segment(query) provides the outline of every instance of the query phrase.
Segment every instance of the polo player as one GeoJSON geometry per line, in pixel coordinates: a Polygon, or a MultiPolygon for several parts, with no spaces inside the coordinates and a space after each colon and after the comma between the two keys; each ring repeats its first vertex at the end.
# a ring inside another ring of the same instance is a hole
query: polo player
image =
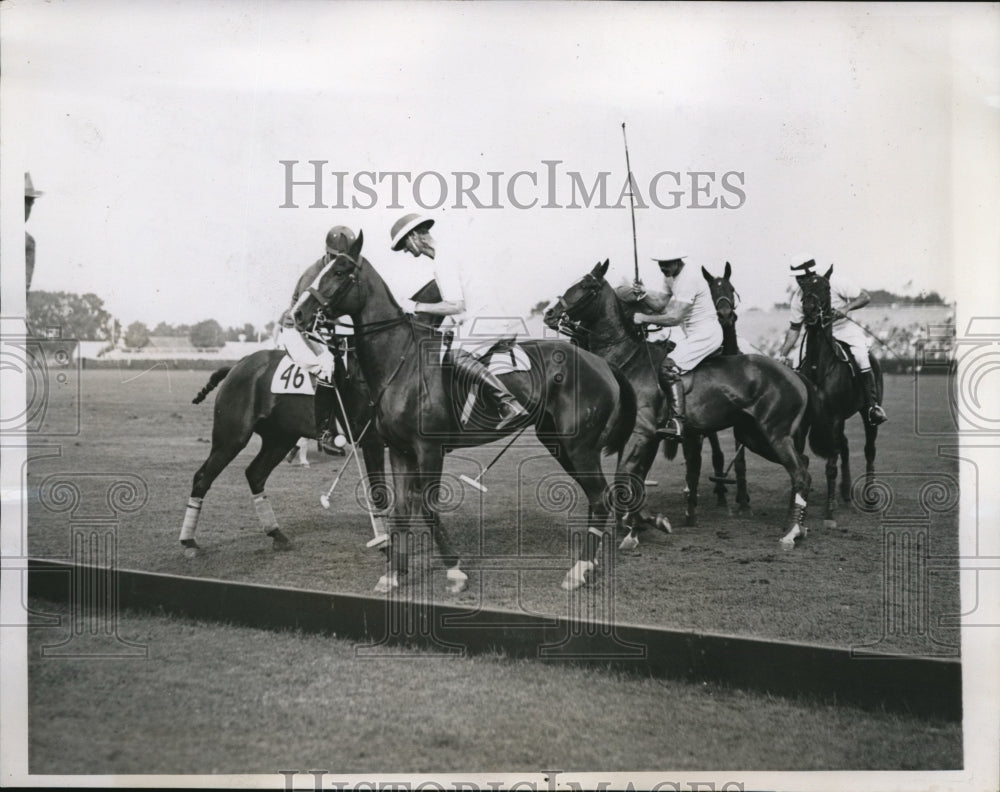
{"type": "MultiPolygon", "coordinates": [[[[471,313],[467,304],[463,273],[458,261],[453,258],[439,258],[430,230],[435,220],[411,212],[393,223],[390,234],[392,251],[409,253],[419,261],[405,264],[399,260],[380,266],[379,271],[394,297],[408,313],[445,317],[444,329],[457,327],[471,313]],[[436,294],[429,287],[432,280],[437,284],[436,294]]],[[[457,372],[479,387],[497,407],[500,415],[496,428],[503,429],[513,422],[528,416],[528,412],[500,380],[467,349],[463,348],[462,339],[457,336],[452,343],[449,357],[457,372]]]]}
{"type": "MultiPolygon", "coordinates": [[[[25,235],[26,270],[25,275],[26,291],[30,291],[35,265],[35,240],[26,230],[25,235]]],[[[25,171],[24,189],[25,222],[29,217],[35,200],[44,194],[34,188],[30,173],[25,171]]]]}
{"type": "MultiPolygon", "coordinates": [[[[877,425],[887,421],[887,415],[878,401],[875,377],[872,369],[866,338],[860,326],[847,318],[848,312],[864,307],[869,303],[871,298],[867,291],[839,278],[829,278],[831,303],[834,319],[832,326],[832,334],[835,339],[848,345],[861,375],[866,409],[870,423],[877,425]]],[[[779,352],[779,359],[789,364],[789,355],[799,337],[804,317],[802,305],[802,283],[812,276],[816,263],[814,259],[810,259],[789,269],[795,274],[798,287],[791,301],[790,325],[779,352]]]]}
{"type": "Polygon", "coordinates": [[[663,361],[658,372],[659,385],[667,397],[667,411],[664,424],[656,430],[657,436],[679,439],[682,433],[685,416],[684,390],[681,375],[691,371],[704,359],[721,348],[723,340],[723,332],[718,319],[708,284],[695,267],[688,265],[669,243],[665,243],[654,258],[664,277],[665,292],[651,292],[644,295],[648,305],[659,313],[636,313],[633,320],[639,324],[651,324],[667,327],[679,326],[683,331],[681,338],[671,338],[677,345],[663,361]]]}

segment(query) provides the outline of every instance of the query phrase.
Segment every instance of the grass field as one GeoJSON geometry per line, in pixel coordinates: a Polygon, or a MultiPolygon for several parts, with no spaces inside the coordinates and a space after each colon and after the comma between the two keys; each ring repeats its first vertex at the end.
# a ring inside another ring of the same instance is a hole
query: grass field
{"type": "MultiPolygon", "coordinates": [[[[57,629],[31,630],[30,739],[32,772],[242,772],[328,766],[338,771],[524,768],[633,769],[739,767],[748,769],[943,768],[961,765],[961,726],[783,700],[709,686],[638,679],[578,668],[545,666],[493,657],[448,660],[413,652],[408,661],[358,660],[344,641],[123,613],[122,636],[150,646],[149,660],[43,659],[36,652],[42,643],[58,642],[57,629]]],[[[448,459],[445,473],[455,492],[445,520],[465,557],[471,585],[458,601],[689,629],[957,657],[958,630],[939,626],[938,618],[959,612],[958,573],[942,561],[924,576],[900,575],[887,559],[880,516],[841,506],[841,530],[824,531],[818,508],[824,484],[816,463],[810,537],[792,553],[779,550],[788,484],[783,470],[752,456],[747,464],[754,515],[732,516],[715,504],[705,480],[700,525],[683,527],[683,464],[658,458],[651,472],[650,506],[670,516],[676,533],[648,535],[635,553],[606,552],[605,570],[590,587],[570,595],[558,588],[569,562],[570,527],[582,514],[583,504],[556,497],[565,478],[533,438],[515,446],[487,475],[485,497],[457,484],[458,473],[475,473],[495,455],[498,444],[448,459]]],[[[358,474],[348,469],[327,512],[318,503],[344,461],[311,453],[312,468],[279,466],[268,485],[271,501],[296,550],[276,554],[257,525],[243,474],[257,441],[222,474],[205,501],[199,538],[207,553],[195,560],[183,557],[177,538],[191,477],[208,453],[212,407],[189,404],[208,372],[82,372],[78,433],[32,443],[29,467],[29,550],[37,557],[92,559],[72,539],[97,527],[115,530],[117,563],[122,567],[316,589],[368,593],[385,566],[380,554],[364,548],[371,529],[355,498],[358,474]],[[117,481],[136,485],[134,499],[114,488],[117,481]]],[[[889,423],[881,434],[878,466],[897,513],[918,514],[921,487],[956,476],[955,460],[938,454],[938,443],[950,442],[945,378],[922,382],[919,402],[911,378],[887,381],[889,423]]],[[[923,522],[933,557],[956,556],[957,514],[947,504],[923,522]]],[[[409,576],[414,592],[447,600],[441,566],[424,553],[409,576]]],[[[51,425],[70,425],[77,413],[71,378],[45,416],[51,425]]],[[[860,452],[860,426],[851,425],[851,445],[860,452]]]]}
{"type": "MultiPolygon", "coordinates": [[[[462,659],[409,650],[391,658],[358,658],[349,642],[328,637],[256,630],[166,617],[124,614],[119,635],[148,647],[148,659],[76,659],[40,657],[40,647],[62,640],[66,629],[48,628],[29,630],[30,718],[29,766],[32,773],[197,774],[272,773],[285,769],[328,768],[334,778],[345,773],[536,772],[547,767],[569,771],[744,770],[936,770],[962,767],[961,725],[770,697],[701,684],[638,678],[601,671],[482,656],[462,659]]],[[[34,603],[41,612],[69,613],[44,601],[34,603]]]]}
{"type": "MultiPolygon", "coordinates": [[[[921,653],[957,654],[957,629],[940,627],[938,618],[959,612],[958,574],[942,560],[923,578],[894,581],[879,515],[841,504],[838,530],[823,530],[820,506],[826,493],[821,464],[813,461],[814,492],[807,518],[810,536],[791,553],[779,550],[789,483],[783,469],[751,455],[747,463],[753,515],[732,515],[716,505],[707,478],[703,478],[700,524],[683,527],[683,462],[657,459],[651,472],[650,506],[672,519],[674,534],[648,533],[635,553],[606,553],[609,564],[593,586],[571,596],[558,587],[570,564],[570,535],[586,511],[578,490],[534,438],[525,435],[485,476],[489,491],[485,496],[458,482],[459,473],[474,475],[497,453],[500,443],[449,456],[444,478],[453,495],[444,519],[470,574],[470,588],[458,601],[577,616],[585,611],[626,622],[849,646],[862,644],[921,653]],[[891,614],[897,624],[918,614],[891,612],[883,592],[895,582],[905,586],[903,603],[925,596],[929,629],[884,630],[891,614]]],[[[368,593],[385,567],[382,555],[364,547],[372,529],[357,499],[358,474],[348,469],[326,512],[318,502],[345,461],[311,453],[312,468],[279,465],[266,488],[279,521],[296,546],[292,553],[274,553],[258,525],[242,471],[259,445],[256,438],[215,483],[205,500],[198,537],[207,552],[197,559],[184,558],[177,539],[193,473],[207,456],[212,418],[211,404],[191,405],[190,400],[207,379],[207,372],[147,372],[83,371],[79,434],[59,441],[58,457],[37,444],[29,468],[29,549],[35,557],[69,557],[72,526],[88,515],[108,513],[108,487],[118,479],[135,482],[146,493],[119,513],[116,553],[121,567],[317,589],[368,593]],[[59,482],[71,482],[82,493],[74,511],[52,500],[59,482]]],[[[888,378],[886,403],[891,419],[880,434],[877,467],[892,494],[894,514],[922,512],[916,500],[921,487],[934,480],[953,483],[957,476],[956,460],[937,454],[947,437],[926,436],[929,430],[946,431],[950,422],[943,376],[921,382],[920,419],[915,421],[914,379],[901,376],[888,378]]],[[[957,512],[952,509],[926,517],[930,555],[944,559],[957,555],[957,512]]],[[[424,554],[412,561],[411,585],[446,598],[441,566],[424,554]]],[[[861,426],[856,419],[849,427],[855,475],[863,470],[861,426]]],[[[47,420],[66,422],[73,405],[55,400],[47,420]]]]}

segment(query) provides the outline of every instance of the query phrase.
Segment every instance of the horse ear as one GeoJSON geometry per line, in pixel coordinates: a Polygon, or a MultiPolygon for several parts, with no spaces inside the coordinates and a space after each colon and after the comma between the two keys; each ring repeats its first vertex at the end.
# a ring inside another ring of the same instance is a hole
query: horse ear
{"type": "Polygon", "coordinates": [[[832,264],[830,267],[824,275],[824,279],[829,280],[834,268],[832,264]]]}
{"type": "Polygon", "coordinates": [[[730,262],[727,261],[725,265],[724,276],[725,280],[729,280],[731,275],[731,271],[732,271],[730,262]]]}
{"type": "Polygon", "coordinates": [[[359,230],[358,235],[356,239],[349,249],[349,256],[355,261],[359,261],[360,254],[364,241],[363,230],[359,230]]]}
{"type": "Polygon", "coordinates": [[[713,281],[713,277],[707,270],[703,265],[701,269],[704,279],[710,283],[713,281]]]}
{"type": "Polygon", "coordinates": [[[602,263],[600,262],[596,264],[591,273],[592,276],[598,279],[603,279],[607,271],[609,262],[606,260],[602,263]]]}

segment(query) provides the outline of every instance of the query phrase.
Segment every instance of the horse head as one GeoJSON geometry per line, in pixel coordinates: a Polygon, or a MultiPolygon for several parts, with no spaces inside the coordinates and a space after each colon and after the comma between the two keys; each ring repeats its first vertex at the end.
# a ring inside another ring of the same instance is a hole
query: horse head
{"type": "Polygon", "coordinates": [[[574,283],[546,309],[543,318],[545,325],[578,341],[585,332],[583,326],[595,318],[599,313],[599,303],[597,299],[605,284],[604,276],[609,266],[609,259],[599,263],[592,270],[574,283]]]}
{"type": "Polygon", "coordinates": [[[833,270],[832,265],[825,274],[821,275],[812,272],[797,277],[797,281],[802,292],[802,302],[803,322],[808,327],[818,327],[825,328],[830,326],[833,320],[831,304],[830,277],[833,270]]]}
{"type": "Polygon", "coordinates": [[[363,231],[359,231],[357,238],[347,251],[335,255],[329,254],[327,263],[307,289],[303,291],[298,301],[292,310],[293,319],[297,327],[304,328],[312,327],[320,315],[325,313],[332,316],[351,315],[359,311],[363,304],[363,296],[358,288],[358,275],[362,265],[361,252],[363,244],[363,231]]]}
{"type": "Polygon", "coordinates": [[[730,263],[726,263],[723,277],[714,277],[702,266],[702,273],[709,286],[710,291],[720,325],[724,328],[735,325],[738,317],[735,310],[739,297],[730,280],[732,270],[730,263]]]}

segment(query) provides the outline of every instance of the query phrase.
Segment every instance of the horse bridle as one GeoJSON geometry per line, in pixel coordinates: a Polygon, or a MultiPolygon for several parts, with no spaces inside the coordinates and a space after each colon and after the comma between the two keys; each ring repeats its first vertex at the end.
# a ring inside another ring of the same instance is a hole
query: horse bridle
{"type": "Polygon", "coordinates": [[[724,304],[728,303],[730,310],[731,323],[735,323],[738,317],[735,309],[739,299],[739,295],[734,291],[735,300],[731,299],[725,295],[721,295],[713,301],[719,323],[723,323],[722,311],[721,310],[724,304]]]}
{"type": "Polygon", "coordinates": [[[576,313],[590,305],[598,297],[600,290],[600,283],[588,273],[579,281],[587,283],[582,287],[585,293],[571,305],[566,302],[564,294],[559,296],[555,302],[560,312],[556,328],[557,332],[567,336],[574,340],[585,339],[590,335],[590,331],[579,324],[581,320],[573,318],[570,313],[576,313]]]}

